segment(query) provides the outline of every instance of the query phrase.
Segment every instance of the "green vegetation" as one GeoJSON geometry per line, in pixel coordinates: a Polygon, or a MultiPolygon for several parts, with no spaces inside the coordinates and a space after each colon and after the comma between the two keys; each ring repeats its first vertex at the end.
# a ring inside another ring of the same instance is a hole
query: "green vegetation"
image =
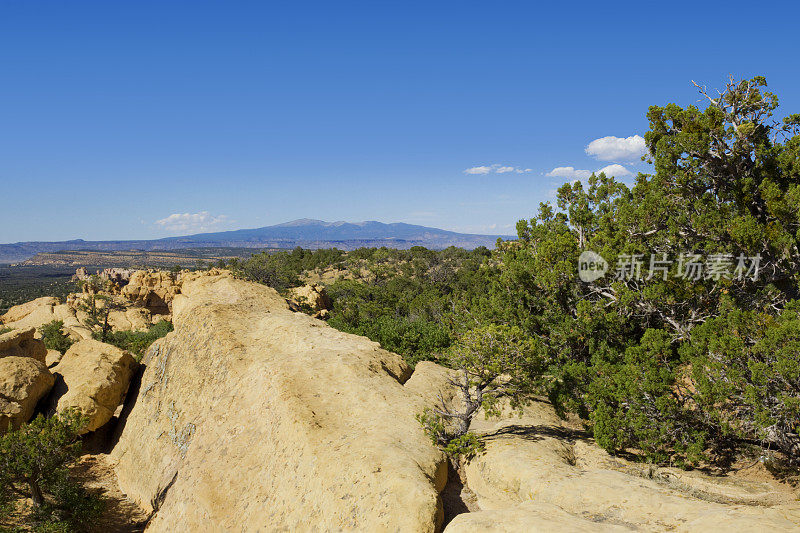
{"type": "Polygon", "coordinates": [[[106,343],[112,332],[112,327],[109,321],[109,317],[112,311],[120,310],[124,310],[124,305],[107,295],[91,292],[86,295],[86,298],[80,301],[78,305],[78,310],[86,314],[82,320],[83,325],[95,332],[94,336],[99,340],[106,343]]]}
{"type": "Polygon", "coordinates": [[[329,324],[340,330],[369,337],[387,349],[403,355],[412,364],[422,360],[431,360],[451,345],[454,334],[477,323],[467,315],[467,310],[488,281],[483,263],[491,254],[485,247],[470,251],[452,248],[436,252],[418,246],[407,250],[380,248],[365,248],[346,253],[339,250],[300,250],[271,254],[256,254],[250,260],[233,262],[228,266],[243,278],[265,283],[279,290],[300,284],[302,275],[309,271],[333,271],[335,280],[327,285],[327,291],[333,303],[329,324]]]}
{"type": "Polygon", "coordinates": [[[8,432],[0,438],[0,525],[12,509],[15,497],[31,497],[34,506],[25,518],[26,523],[36,531],[88,531],[102,510],[103,503],[99,496],[89,493],[77,478],[71,475],[69,469],[79,455],[81,444],[77,434],[86,423],[86,418],[76,411],[70,411],[46,419],[41,415],[18,430],[8,432]]]}
{"type": "MultiPolygon", "coordinates": [[[[560,187],[555,205],[540,204],[537,216],[517,223],[517,241],[500,242],[494,251],[366,248],[352,251],[297,249],[217,262],[241,277],[269,285],[280,291],[310,281],[322,280],[332,301],[328,324],[340,330],[369,337],[413,364],[430,359],[461,371],[454,383],[466,410],[453,412],[444,406],[419,415],[431,438],[452,453],[475,453],[480,443],[466,431],[479,408],[493,415],[502,397],[518,407],[534,393],[547,396],[560,414],[575,413],[583,418],[599,444],[612,453],[628,452],[650,462],[688,467],[702,463],[729,464],[746,449],[756,449],[770,461],[800,462],[800,165],[800,114],[777,120],[778,98],[767,91],[764,78],[729,83],[719,95],[710,96],[705,107],[669,105],[650,107],[645,141],[654,173],[640,174],[630,186],[603,174],[560,187]],[[612,266],[610,273],[590,280],[579,277],[578,260],[582,252],[598,254],[612,266]]],[[[141,355],[147,345],[170,329],[168,324],[158,324],[145,333],[111,333],[106,314],[110,307],[88,300],[87,311],[100,338],[141,355]]]]}
{"type": "Polygon", "coordinates": [[[74,290],[74,285],[70,280],[75,271],[75,267],[56,266],[11,266],[0,265],[0,314],[5,313],[10,307],[24,303],[40,297],[49,296],[64,298],[74,290]]]}
{"type": "Polygon", "coordinates": [[[798,351],[793,332],[798,293],[798,245],[800,181],[798,170],[800,114],[778,122],[771,119],[778,98],[764,91],[763,78],[732,84],[703,111],[691,106],[650,107],[646,141],[657,173],[639,176],[633,189],[601,174],[590,178],[586,191],[580,183],[564,185],[558,192],[558,214],[545,204],[536,219],[518,224],[519,242],[499,247],[497,260],[504,266],[496,282],[503,301],[492,301],[495,319],[519,324],[546,344],[551,380],[547,392],[558,407],[577,411],[590,420],[597,442],[610,451],[636,450],[650,461],[689,465],[706,459],[725,463],[740,442],[753,442],[797,460],[798,351]],[[622,256],[643,258],[642,277],[613,275],[587,283],[578,279],[575,258],[584,250],[593,250],[610,260],[622,256]],[[686,254],[727,258],[729,271],[690,272],[686,254]],[[760,256],[760,277],[741,268],[736,258],[760,256]],[[666,272],[647,259],[665,255],[676,260],[666,272]]]}
{"type": "Polygon", "coordinates": [[[290,252],[284,251],[275,253],[263,252],[256,254],[245,260],[233,259],[227,262],[218,263],[217,266],[228,268],[243,278],[262,283],[281,291],[299,284],[301,274],[305,271],[313,270],[320,267],[335,266],[339,265],[344,254],[341,250],[335,249],[305,250],[298,247],[290,252]]]}
{"type": "MultiPolygon", "coordinates": [[[[721,95],[708,98],[706,107],[654,106],[646,114],[651,128],[644,136],[655,173],[638,175],[632,187],[601,174],[559,188],[556,205],[542,204],[536,217],[518,222],[518,241],[500,243],[494,251],[362,249],[346,253],[301,251],[259,256],[232,264],[237,274],[282,288],[298,283],[310,271],[333,273],[326,287],[332,300],[329,324],[344,331],[364,335],[405,356],[411,364],[428,358],[461,369],[472,364],[504,366],[511,350],[482,351],[467,332],[492,327],[509,328],[528,339],[535,358],[518,360],[527,377],[517,397],[534,390],[547,395],[562,416],[571,411],[583,417],[599,444],[611,452],[631,452],[650,462],[689,466],[700,463],[728,464],[745,448],[755,446],[771,459],[780,456],[792,463],[800,461],[800,171],[800,114],[776,120],[777,97],[766,91],[764,78],[729,83],[721,95]],[[611,266],[611,273],[589,282],[578,277],[578,256],[587,250],[599,253],[611,266]]],[[[462,448],[464,432],[452,429],[454,417],[430,411],[420,417],[437,442],[462,448]]],[[[474,375],[469,383],[473,395],[481,379],[474,375]]]]}
{"type": "Polygon", "coordinates": [[[145,331],[140,332],[130,331],[116,331],[108,332],[101,340],[102,332],[95,333],[95,338],[104,342],[108,343],[130,352],[134,355],[137,361],[140,361],[148,347],[158,339],[163,337],[174,329],[172,323],[166,320],[161,320],[145,331]]]}
{"type": "Polygon", "coordinates": [[[63,332],[63,321],[58,320],[54,320],[38,328],[45,346],[49,350],[57,350],[63,355],[75,341],[63,332]]]}
{"type": "Polygon", "coordinates": [[[479,450],[476,437],[467,435],[471,421],[482,407],[487,416],[499,415],[501,411],[501,400],[508,398],[511,408],[521,408],[537,389],[537,383],[544,368],[540,343],[527,335],[520,328],[500,325],[488,325],[465,332],[446,352],[445,363],[458,372],[450,382],[458,391],[456,404],[458,408],[450,407],[443,401],[439,408],[427,410],[417,417],[435,444],[441,445],[450,455],[470,455],[479,450]]]}

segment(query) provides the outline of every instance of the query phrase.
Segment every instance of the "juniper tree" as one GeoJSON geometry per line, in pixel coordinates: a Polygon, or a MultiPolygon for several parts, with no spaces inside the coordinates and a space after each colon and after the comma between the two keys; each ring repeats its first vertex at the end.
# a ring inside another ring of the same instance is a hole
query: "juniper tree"
{"type": "Polygon", "coordinates": [[[590,177],[586,183],[568,183],[558,190],[558,213],[545,203],[536,218],[518,223],[519,241],[502,244],[494,254],[499,271],[486,299],[486,315],[499,322],[518,325],[542,342],[549,362],[550,396],[560,409],[574,409],[591,419],[597,441],[610,450],[637,448],[654,460],[694,460],[737,437],[757,440],[796,454],[798,437],[796,361],[800,356],[792,335],[794,302],[800,295],[800,114],[777,119],[778,98],[766,90],[766,79],[758,77],[746,81],[731,80],[717,94],[699,87],[705,106],[653,106],[648,110],[647,157],[655,165],[653,174],[639,174],[631,187],[602,174],[590,177]],[[578,279],[576,260],[583,249],[597,252],[610,262],[612,273],[593,282],[578,279]],[[688,263],[679,261],[690,254],[728,260],[727,270],[713,272],[705,266],[694,276],[685,276],[688,263]],[[622,256],[643,258],[640,276],[614,276],[615,261],[622,256]],[[738,342],[737,313],[744,313],[752,324],[766,324],[738,342]],[[670,258],[672,262],[662,270],[652,259],[670,258]]]}
{"type": "Polygon", "coordinates": [[[500,413],[502,399],[508,399],[512,408],[520,408],[530,397],[536,386],[543,367],[540,350],[537,341],[525,334],[520,328],[500,325],[487,325],[467,331],[445,353],[446,362],[454,371],[455,376],[449,379],[449,384],[457,390],[456,399],[449,406],[442,396],[440,405],[421,414],[418,418],[435,442],[440,445],[445,446],[466,436],[471,422],[482,407],[488,417],[500,413]]]}

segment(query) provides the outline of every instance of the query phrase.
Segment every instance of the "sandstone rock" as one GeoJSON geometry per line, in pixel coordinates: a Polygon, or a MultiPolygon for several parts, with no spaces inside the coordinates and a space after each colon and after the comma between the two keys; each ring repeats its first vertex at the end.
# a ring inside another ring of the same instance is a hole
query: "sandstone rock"
{"type": "Polygon", "coordinates": [[[45,363],[48,368],[52,368],[59,363],[63,356],[63,354],[57,350],[47,350],[47,354],[45,359],[45,363]]]}
{"type": "Polygon", "coordinates": [[[525,411],[523,418],[508,416],[498,420],[486,420],[479,416],[472,424],[472,429],[485,437],[486,450],[463,467],[468,486],[477,496],[481,511],[459,515],[446,527],[446,533],[465,531],[495,531],[616,530],[623,529],[655,531],[705,531],[714,530],[737,531],[796,531],[800,520],[800,505],[790,497],[778,498],[779,485],[738,479],[714,477],[698,473],[686,475],[692,479],[677,483],[677,472],[666,468],[674,478],[668,481],[660,475],[649,476],[637,475],[637,466],[618,458],[611,457],[586,436],[565,426],[546,402],[538,402],[525,411]]]}
{"type": "Polygon", "coordinates": [[[448,409],[455,410],[461,405],[462,401],[455,388],[449,384],[449,380],[456,377],[454,371],[429,361],[422,361],[416,364],[413,374],[403,386],[409,391],[418,395],[430,406],[440,406],[443,399],[448,409]]]}
{"type": "MultiPolygon", "coordinates": [[[[131,269],[121,268],[106,268],[101,270],[97,270],[94,275],[105,283],[103,291],[112,294],[119,294],[121,288],[128,283],[131,276],[135,271],[131,269]]],[[[73,281],[88,281],[92,276],[85,267],[78,267],[71,279],[73,281]]],[[[93,292],[95,289],[88,285],[83,285],[83,293],[93,292]]]]}
{"type": "Polygon", "coordinates": [[[295,311],[300,311],[307,312],[316,318],[327,318],[331,305],[331,301],[327,294],[323,285],[317,284],[309,284],[302,286],[289,289],[289,295],[288,302],[291,309],[295,311]]]}
{"type": "Polygon", "coordinates": [[[364,338],[341,333],[308,316],[291,312],[284,300],[271,288],[221,275],[187,276],[173,304],[175,331],[154,344],[147,352],[138,396],[112,453],[122,491],[143,506],[157,509],[147,531],[388,531],[433,532],[442,515],[437,496],[447,480],[444,457],[429,441],[414,418],[424,403],[421,397],[403,387],[411,372],[402,359],[364,338]]]}
{"type": "Polygon", "coordinates": [[[19,321],[41,308],[51,308],[58,304],[59,302],[58,298],[52,297],[42,297],[19,305],[13,306],[0,318],[4,324],[8,324],[19,321]]]}
{"type": "Polygon", "coordinates": [[[171,315],[151,315],[150,326],[155,325],[164,320],[170,322],[172,321],[171,315]]]}
{"type": "Polygon", "coordinates": [[[64,321],[64,325],[61,330],[72,339],[78,341],[93,338],[93,333],[91,329],[83,325],[76,319],[69,321],[64,321]]]}
{"type": "MultiPolygon", "coordinates": [[[[63,322],[62,330],[72,338],[78,340],[92,338],[92,331],[83,325],[76,312],[76,308],[80,300],[80,295],[70,295],[67,299],[67,303],[61,304],[57,298],[47,297],[41,298],[13,307],[0,319],[4,325],[17,329],[38,328],[55,320],[59,320],[63,322]]],[[[39,336],[37,332],[35,336],[39,336]]]]}
{"type": "Polygon", "coordinates": [[[89,423],[84,432],[94,431],[110,420],[117,408],[122,402],[134,371],[138,365],[131,354],[114,346],[94,340],[82,340],[69,348],[59,363],[53,369],[53,373],[60,378],[51,395],[51,408],[60,411],[73,407],[80,409],[89,419],[89,423]]]}
{"type": "Polygon", "coordinates": [[[24,329],[13,330],[4,334],[0,335],[0,358],[7,357],[25,357],[32,358],[40,362],[44,363],[47,354],[47,350],[42,341],[34,338],[36,331],[33,327],[24,329]]]}
{"type": "Polygon", "coordinates": [[[181,291],[181,275],[164,271],[141,271],[132,273],[128,282],[121,290],[121,295],[136,305],[144,307],[156,314],[170,314],[172,301],[181,291]]]}
{"type": "Polygon", "coordinates": [[[564,511],[555,505],[530,501],[526,501],[513,508],[490,511],[480,511],[461,514],[455,517],[446,528],[446,533],[521,533],[525,532],[536,533],[548,532],[557,533],[565,532],[576,533],[618,532],[638,531],[636,529],[622,525],[598,522],[590,517],[583,517],[568,513],[564,511]]]}
{"type": "Polygon", "coordinates": [[[43,362],[30,357],[7,356],[0,359],[0,435],[11,429],[18,429],[21,424],[30,420],[38,402],[53,386],[54,378],[43,362]]]}
{"type": "Polygon", "coordinates": [[[0,318],[0,322],[6,326],[20,329],[32,327],[37,328],[54,320],[63,320],[69,316],[75,314],[68,307],[60,303],[57,298],[49,297],[43,297],[12,307],[0,318]]]}
{"type": "Polygon", "coordinates": [[[71,281],[75,282],[76,281],[82,281],[88,279],[90,275],[86,267],[80,267],[76,269],[75,274],[71,277],[71,281]]]}
{"type": "Polygon", "coordinates": [[[146,331],[152,324],[153,317],[148,309],[142,308],[132,308],[124,310],[109,312],[109,323],[114,331],[146,331]]]}
{"type": "Polygon", "coordinates": [[[129,282],[130,278],[135,271],[131,269],[121,268],[107,268],[97,273],[100,278],[110,281],[119,286],[125,285],[129,282]]]}
{"type": "MultiPolygon", "coordinates": [[[[116,306],[114,310],[110,311],[108,318],[112,331],[143,331],[148,329],[152,323],[153,318],[149,310],[141,307],[126,307],[131,304],[127,299],[117,296],[106,294],[109,299],[99,299],[94,304],[100,309],[107,306],[110,301],[116,306]]],[[[69,294],[66,305],[72,310],[70,316],[63,320],[64,325],[61,329],[75,340],[89,339],[93,338],[91,329],[85,326],[89,317],[88,313],[82,309],[89,304],[90,294],[69,294]]]]}

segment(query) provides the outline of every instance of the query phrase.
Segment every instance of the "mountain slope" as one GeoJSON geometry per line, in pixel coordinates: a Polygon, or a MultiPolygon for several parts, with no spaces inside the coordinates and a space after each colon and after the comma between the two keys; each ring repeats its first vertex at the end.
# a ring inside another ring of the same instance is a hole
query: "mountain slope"
{"type": "Polygon", "coordinates": [[[246,229],[149,240],[92,241],[76,240],[57,242],[24,242],[9,244],[0,244],[0,263],[22,261],[43,252],[54,252],[66,250],[116,251],[121,250],[169,250],[198,247],[244,247],[261,248],[265,247],[290,248],[297,246],[312,248],[337,247],[343,249],[352,249],[364,246],[384,246],[396,248],[408,248],[412,246],[423,246],[434,249],[439,249],[454,246],[472,249],[479,246],[493,247],[498,237],[513,238],[509,236],[465,234],[434,228],[402,223],[383,223],[375,221],[357,222],[328,222],[310,219],[300,219],[286,223],[254,229],[246,229]]]}

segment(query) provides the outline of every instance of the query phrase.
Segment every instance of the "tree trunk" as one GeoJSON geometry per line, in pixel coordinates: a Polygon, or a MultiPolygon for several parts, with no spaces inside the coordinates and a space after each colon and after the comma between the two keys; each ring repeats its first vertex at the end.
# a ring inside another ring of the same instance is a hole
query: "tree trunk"
{"type": "Polygon", "coordinates": [[[462,418],[458,420],[458,436],[460,436],[464,435],[468,432],[469,428],[470,421],[466,418],[462,418]]]}
{"type": "Polygon", "coordinates": [[[31,497],[32,498],[34,507],[39,507],[44,503],[44,499],[40,488],[37,482],[32,480],[28,482],[28,484],[30,489],[31,497]]]}

